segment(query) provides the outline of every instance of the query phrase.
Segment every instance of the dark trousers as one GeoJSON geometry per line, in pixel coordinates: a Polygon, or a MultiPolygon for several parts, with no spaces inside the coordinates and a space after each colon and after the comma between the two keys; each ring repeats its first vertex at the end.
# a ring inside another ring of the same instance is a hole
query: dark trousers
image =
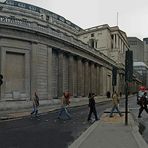
{"type": "Polygon", "coordinates": [[[90,108],[90,110],[88,116],[88,120],[92,119],[91,118],[92,112],[94,114],[95,118],[95,120],[98,120],[97,113],[95,108],[90,108]]]}
{"type": "Polygon", "coordinates": [[[142,106],[142,104],[139,110],[139,115],[138,116],[140,117],[144,109],[148,114],[148,110],[147,105],[142,106]]]}

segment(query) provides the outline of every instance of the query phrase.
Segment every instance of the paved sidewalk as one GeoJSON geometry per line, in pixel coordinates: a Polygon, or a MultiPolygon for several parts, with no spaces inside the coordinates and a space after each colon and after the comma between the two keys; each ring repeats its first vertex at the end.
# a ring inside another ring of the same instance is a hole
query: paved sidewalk
{"type": "Polygon", "coordinates": [[[109,117],[109,114],[104,113],[101,117],[100,119],[101,120],[96,122],[89,128],[73,143],[68,147],[71,148],[148,148],[148,146],[140,134],[138,130],[138,127],[134,121],[130,113],[129,112],[128,120],[128,124],[129,125],[125,126],[125,116],[121,117],[117,114],[113,114],[116,115],[112,118],[109,117]]]}

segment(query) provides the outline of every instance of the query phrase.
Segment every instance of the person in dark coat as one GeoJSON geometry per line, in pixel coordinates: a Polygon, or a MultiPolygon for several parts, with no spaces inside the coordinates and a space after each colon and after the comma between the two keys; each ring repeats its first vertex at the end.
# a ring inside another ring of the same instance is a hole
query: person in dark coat
{"type": "Polygon", "coordinates": [[[141,115],[144,109],[148,114],[147,101],[147,93],[145,91],[143,95],[140,99],[140,103],[139,101],[140,108],[139,111],[138,118],[141,118],[141,115]]]}
{"type": "Polygon", "coordinates": [[[90,109],[89,111],[88,118],[87,120],[90,121],[91,119],[92,112],[94,114],[96,122],[98,119],[95,105],[95,98],[94,100],[95,94],[93,93],[89,93],[89,97],[88,95],[89,101],[89,105],[88,105],[90,109]]]}

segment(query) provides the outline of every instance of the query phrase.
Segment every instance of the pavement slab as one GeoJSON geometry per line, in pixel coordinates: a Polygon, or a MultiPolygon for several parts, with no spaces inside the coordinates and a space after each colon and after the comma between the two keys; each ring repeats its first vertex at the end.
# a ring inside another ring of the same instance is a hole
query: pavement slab
{"type": "Polygon", "coordinates": [[[126,126],[124,122],[124,120],[125,116],[120,117],[118,114],[115,114],[114,117],[110,118],[109,115],[109,114],[104,113],[101,117],[99,122],[95,122],[94,125],[93,125],[78,138],[74,143],[69,146],[69,148],[148,148],[148,146],[138,131],[138,129],[131,115],[129,113],[129,124],[126,126]]]}

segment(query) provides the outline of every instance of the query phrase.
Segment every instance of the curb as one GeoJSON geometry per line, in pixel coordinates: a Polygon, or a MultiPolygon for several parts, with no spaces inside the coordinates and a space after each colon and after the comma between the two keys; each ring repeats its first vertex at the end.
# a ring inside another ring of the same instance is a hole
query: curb
{"type": "Polygon", "coordinates": [[[72,144],[67,147],[69,148],[79,148],[79,147],[85,140],[95,129],[100,123],[101,122],[96,122],[98,121],[95,122],[85,131],[75,140],[72,144]]]}
{"type": "Polygon", "coordinates": [[[148,145],[145,141],[142,136],[139,132],[138,124],[135,120],[134,122],[134,118],[133,120],[131,119],[132,117],[131,113],[129,117],[132,129],[132,132],[133,136],[135,139],[139,147],[140,148],[148,148],[148,145]]]}

